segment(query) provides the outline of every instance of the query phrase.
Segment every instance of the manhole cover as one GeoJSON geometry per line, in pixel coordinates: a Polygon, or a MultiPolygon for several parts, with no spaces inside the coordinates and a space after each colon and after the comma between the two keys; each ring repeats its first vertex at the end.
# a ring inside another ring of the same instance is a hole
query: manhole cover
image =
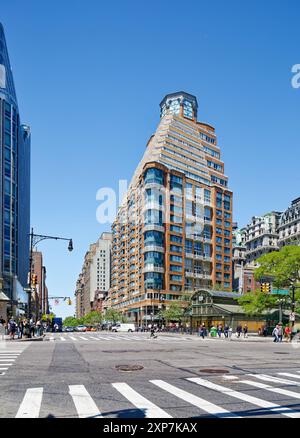
{"type": "Polygon", "coordinates": [[[117,365],[115,368],[120,371],[135,371],[142,370],[144,367],[140,365],[117,365]]]}
{"type": "Polygon", "coordinates": [[[205,373],[218,374],[222,374],[229,373],[229,371],[228,370],[218,369],[202,369],[198,371],[205,373]]]}

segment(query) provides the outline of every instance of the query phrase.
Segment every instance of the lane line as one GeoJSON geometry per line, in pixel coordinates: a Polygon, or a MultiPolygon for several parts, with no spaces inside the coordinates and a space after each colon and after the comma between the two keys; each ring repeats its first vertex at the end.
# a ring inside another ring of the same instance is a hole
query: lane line
{"type": "Polygon", "coordinates": [[[94,401],[84,386],[85,385],[69,385],[69,393],[72,397],[75,406],[78,414],[79,418],[87,418],[91,417],[102,418],[102,415],[94,401]]]}
{"type": "Polygon", "coordinates": [[[300,393],[299,393],[281,388],[275,388],[269,385],[264,384],[259,382],[255,382],[246,380],[241,380],[240,382],[245,384],[269,391],[275,393],[279,394],[298,399],[300,399],[300,393]]]}
{"type": "Polygon", "coordinates": [[[216,417],[229,418],[242,418],[235,414],[229,411],[206,400],[201,398],[181,389],[166,382],[162,380],[150,380],[150,382],[162,389],[183,400],[216,417]]]}
{"type": "Polygon", "coordinates": [[[288,385],[296,386],[300,386],[300,382],[276,377],[271,376],[262,374],[247,374],[247,376],[249,376],[268,382],[276,383],[280,383],[288,385]]]}
{"type": "Polygon", "coordinates": [[[26,392],[15,418],[38,418],[41,406],[42,399],[43,393],[43,388],[29,388],[26,392]]]}
{"type": "Polygon", "coordinates": [[[278,375],[282,375],[288,377],[297,378],[295,379],[300,379],[300,376],[295,374],[284,372],[280,373],[277,373],[278,375]]]}
{"type": "Polygon", "coordinates": [[[187,380],[212,390],[220,392],[224,394],[252,404],[269,410],[273,412],[287,416],[291,418],[300,418],[300,411],[296,411],[265,400],[256,397],[240,392],[233,390],[224,386],[215,384],[211,382],[201,378],[187,378],[187,380]]]}
{"type": "Polygon", "coordinates": [[[144,414],[146,418],[172,418],[172,416],[141,395],[133,389],[126,383],[112,383],[112,386],[136,407],[141,410],[144,414]]]}

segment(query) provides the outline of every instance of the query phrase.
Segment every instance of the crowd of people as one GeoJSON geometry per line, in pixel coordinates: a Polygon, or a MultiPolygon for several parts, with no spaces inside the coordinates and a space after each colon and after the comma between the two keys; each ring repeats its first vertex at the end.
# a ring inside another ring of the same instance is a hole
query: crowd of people
{"type": "Polygon", "coordinates": [[[36,322],[31,318],[31,319],[22,318],[16,319],[12,317],[5,321],[1,316],[0,321],[0,326],[4,335],[8,335],[12,340],[17,339],[38,337],[43,336],[45,331],[47,331],[47,324],[38,319],[36,322]]]}

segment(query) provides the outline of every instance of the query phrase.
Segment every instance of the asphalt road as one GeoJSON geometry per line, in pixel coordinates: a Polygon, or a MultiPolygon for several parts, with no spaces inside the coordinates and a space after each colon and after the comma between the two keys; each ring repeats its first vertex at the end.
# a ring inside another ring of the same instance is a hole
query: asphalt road
{"type": "Polygon", "coordinates": [[[270,338],[262,340],[252,338],[229,341],[216,339],[201,340],[198,336],[167,334],[159,334],[158,339],[150,339],[147,333],[88,333],[48,334],[43,342],[19,341],[0,341],[0,418],[15,417],[52,417],[67,418],[90,417],[118,418],[159,417],[188,418],[241,416],[246,417],[300,417],[300,344],[274,344],[270,338]],[[143,369],[132,371],[124,371],[117,369],[121,366],[139,366],[143,369]]]}

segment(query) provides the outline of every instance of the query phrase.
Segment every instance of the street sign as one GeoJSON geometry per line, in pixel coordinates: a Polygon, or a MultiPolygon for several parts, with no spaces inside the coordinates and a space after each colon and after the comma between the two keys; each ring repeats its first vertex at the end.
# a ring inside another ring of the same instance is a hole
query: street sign
{"type": "Polygon", "coordinates": [[[272,289],[271,294],[278,295],[289,295],[290,291],[287,289],[272,289]]]}
{"type": "Polygon", "coordinates": [[[291,312],[289,318],[290,321],[295,321],[295,313],[293,312],[291,312]]]}

